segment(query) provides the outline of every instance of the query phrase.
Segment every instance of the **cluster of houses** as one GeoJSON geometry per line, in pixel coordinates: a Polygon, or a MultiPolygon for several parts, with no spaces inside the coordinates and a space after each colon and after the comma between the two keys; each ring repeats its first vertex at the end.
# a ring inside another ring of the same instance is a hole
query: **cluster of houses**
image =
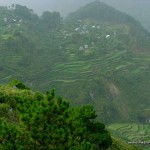
{"type": "MultiPolygon", "coordinates": [[[[73,28],[66,28],[66,30],[63,30],[59,36],[60,39],[66,39],[68,42],[69,38],[71,41],[74,40],[75,43],[74,44],[73,42],[75,48],[73,50],[77,49],[77,51],[84,52],[87,54],[88,54],[92,53],[92,49],[93,51],[95,46],[96,48],[97,44],[101,44],[101,42],[108,43],[107,41],[111,41],[109,40],[116,38],[119,33],[120,33],[116,27],[117,26],[112,26],[112,30],[111,31],[111,26],[104,26],[102,23],[102,25],[82,22],[83,21],[77,21],[79,22],[74,22],[73,28]],[[75,41],[74,38],[79,38],[79,39],[75,39],[75,41]],[[79,40],[80,39],[82,40],[82,42],[79,40]],[[77,44],[76,42],[80,41],[77,44]]],[[[61,51],[62,47],[62,46],[60,46],[59,48],[61,51]]],[[[70,47],[69,48],[70,50],[70,47]]]]}
{"type": "MultiPolygon", "coordinates": [[[[98,26],[92,25],[90,26],[86,25],[82,25],[84,26],[80,25],[80,27],[75,28],[75,31],[79,33],[81,35],[89,34],[91,29],[96,29],[100,30],[101,28],[99,24],[98,26]]],[[[111,35],[109,34],[105,36],[106,39],[110,38],[111,35]]],[[[99,39],[100,39],[100,36],[96,37],[99,39]]]]}
{"type": "MultiPolygon", "coordinates": [[[[82,24],[82,21],[80,20],[77,21],[80,22],[80,26],[79,24],[78,27],[75,28],[74,31],[73,30],[72,33],[68,33],[70,32],[68,31],[64,31],[63,34],[64,38],[71,37],[73,35],[73,31],[74,33],[75,32],[81,35],[85,35],[90,33],[90,31],[91,33],[93,29],[94,31],[95,29],[97,33],[100,31],[97,31],[98,30],[102,29],[101,28],[101,26],[99,25],[92,25],[82,24]]],[[[111,35],[110,34],[106,34],[105,37],[107,39],[111,37],[111,35]]],[[[100,36],[96,37],[99,39],[102,37],[100,36]]]]}
{"type": "Polygon", "coordinates": [[[23,21],[24,20],[20,19],[10,18],[12,19],[5,17],[4,16],[3,20],[7,25],[10,29],[13,25],[19,26],[17,27],[21,26],[21,25],[23,21]]]}
{"type": "Polygon", "coordinates": [[[82,45],[84,46],[80,46],[79,49],[81,51],[85,50],[89,48],[89,45],[82,45]]]}
{"type": "MultiPolygon", "coordinates": [[[[100,29],[101,31],[102,29],[100,25],[91,25],[83,24],[81,20],[78,20],[78,25],[75,29],[74,27],[74,30],[69,32],[70,31],[63,31],[63,35],[64,39],[69,38],[71,38],[74,33],[78,33],[80,36],[87,35],[94,31],[94,33],[98,33],[94,35],[97,36],[97,39],[103,38],[108,39],[111,37],[111,34],[105,34],[101,35],[100,33],[100,29]],[[99,32],[99,36],[98,34],[99,32]]],[[[89,45],[86,43],[84,44],[79,47],[79,51],[84,51],[88,49],[89,49],[89,45]]],[[[94,44],[94,43],[92,40],[91,43],[92,47],[94,44]]]]}
{"type": "Polygon", "coordinates": [[[83,24],[85,25],[78,25],[80,26],[74,29],[74,30],[80,34],[81,35],[89,34],[91,29],[98,29],[99,31],[100,27],[98,24],[98,26],[92,25],[87,25],[83,24]]]}

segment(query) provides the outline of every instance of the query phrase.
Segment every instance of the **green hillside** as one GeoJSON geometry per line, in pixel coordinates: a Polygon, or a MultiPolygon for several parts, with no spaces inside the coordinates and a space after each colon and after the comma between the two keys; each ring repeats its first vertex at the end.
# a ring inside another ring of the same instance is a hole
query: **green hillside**
{"type": "Polygon", "coordinates": [[[0,85],[0,149],[6,150],[7,149],[12,150],[16,149],[17,150],[33,149],[44,150],[48,149],[49,150],[75,150],[79,149],[83,150],[92,149],[90,150],[99,149],[106,149],[112,145],[112,140],[110,135],[108,131],[106,130],[105,125],[99,122],[93,122],[96,116],[95,111],[91,106],[84,106],[79,108],[75,108],[69,107],[69,103],[63,100],[60,96],[58,97],[55,96],[55,90],[48,91],[44,94],[37,92],[33,92],[27,89],[26,89],[25,85],[18,81],[13,81],[10,85],[4,86],[0,85]]]}
{"type": "Polygon", "coordinates": [[[146,0],[131,0],[133,1],[129,0],[124,1],[116,0],[106,0],[108,1],[102,0],[105,2],[119,10],[123,12],[125,12],[130,15],[134,17],[135,19],[140,21],[145,28],[149,31],[150,31],[150,23],[149,19],[150,17],[149,8],[150,2],[146,0]]]}
{"type": "Polygon", "coordinates": [[[98,21],[104,22],[115,23],[115,24],[118,23],[128,23],[127,21],[135,23],[136,22],[133,18],[128,15],[127,15],[124,13],[120,12],[112,7],[111,7],[106,4],[102,2],[95,1],[95,2],[90,3],[85,6],[81,8],[76,12],[71,13],[69,16],[70,18],[75,19],[88,19],[86,18],[94,19],[98,21]]]}
{"type": "Polygon", "coordinates": [[[97,122],[95,121],[96,113],[92,106],[86,105],[82,107],[70,107],[68,102],[61,97],[55,95],[55,90],[48,91],[44,94],[37,91],[35,92],[29,90],[22,82],[15,80],[7,85],[0,85],[0,149],[5,150],[15,150],[35,149],[42,150],[89,150],[102,149],[115,150],[124,150],[126,147],[129,150],[136,150],[140,148],[129,145],[118,139],[110,137],[110,134],[103,123],[97,122]]]}
{"type": "Polygon", "coordinates": [[[131,17],[114,9],[103,3],[98,2],[94,2],[80,9],[76,12],[71,14],[66,20],[63,20],[58,12],[45,12],[39,17],[31,10],[23,6],[18,5],[7,8],[5,7],[0,7],[0,50],[1,54],[0,59],[0,82],[5,83],[15,78],[16,78],[24,82],[29,87],[35,90],[45,91],[47,89],[55,88],[57,92],[67,99],[70,99],[71,105],[77,105],[92,104],[96,110],[98,115],[97,119],[102,120],[106,123],[119,122],[139,122],[143,123],[148,122],[150,113],[149,104],[150,91],[149,86],[150,78],[149,80],[150,73],[149,69],[150,63],[150,45],[149,41],[150,37],[149,33],[136,21],[131,17]]]}
{"type": "Polygon", "coordinates": [[[150,144],[149,146],[150,140],[149,142],[150,136],[150,128],[149,124],[137,124],[133,123],[135,124],[125,123],[120,124],[114,123],[116,124],[112,124],[108,126],[109,131],[114,135],[120,138],[125,140],[126,142],[131,144],[134,145],[142,145],[143,149],[145,150],[149,150],[150,148],[150,144]]]}

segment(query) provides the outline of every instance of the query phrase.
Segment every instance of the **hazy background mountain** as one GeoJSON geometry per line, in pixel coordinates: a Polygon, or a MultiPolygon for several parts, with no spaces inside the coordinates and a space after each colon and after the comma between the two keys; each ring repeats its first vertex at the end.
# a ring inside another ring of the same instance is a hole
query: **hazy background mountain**
{"type": "MultiPolygon", "coordinates": [[[[12,5],[12,7],[0,7],[0,52],[1,56],[0,61],[0,83],[5,83],[10,81],[15,78],[24,82],[27,86],[35,91],[38,90],[43,91],[54,88],[62,96],[69,100],[71,106],[88,104],[93,105],[97,113],[97,119],[107,123],[109,130],[115,135],[127,141],[136,139],[136,141],[145,141],[150,138],[150,132],[149,128],[150,118],[149,100],[150,94],[150,90],[149,86],[150,80],[150,42],[150,34],[143,28],[139,22],[135,20],[130,16],[111,7],[106,4],[98,2],[90,3],[70,14],[66,19],[62,20],[58,12],[45,12],[39,17],[26,7],[19,5],[12,5]]],[[[74,11],[80,5],[84,4],[84,1],[78,2],[68,1],[66,6],[63,2],[55,4],[51,2],[46,3],[50,11],[57,10],[59,5],[64,10],[66,10],[63,14],[71,9],[71,6],[75,6],[74,11]]],[[[23,5],[30,4],[29,8],[33,8],[33,4],[39,13],[47,8],[41,2],[34,3],[17,1],[12,3],[20,3],[23,5]],[[40,3],[42,8],[38,11],[38,5],[40,8],[40,3]]],[[[128,3],[130,7],[125,8],[134,11],[137,7],[131,7],[132,5],[128,3]]],[[[114,1],[113,5],[119,8],[119,2],[114,1]]],[[[139,6],[141,1],[136,1],[139,6]]],[[[3,103],[4,97],[0,96],[3,103]]],[[[143,9],[138,9],[139,12],[143,9]]],[[[17,87],[13,86],[14,90],[17,87]]],[[[122,6],[126,4],[125,1],[122,6]]]]}
{"type": "MultiPolygon", "coordinates": [[[[53,0],[46,0],[42,1],[32,0],[33,1],[28,0],[24,1],[25,0],[0,0],[0,5],[10,5],[13,3],[22,4],[20,5],[25,5],[33,9],[36,13],[41,14],[42,11],[46,10],[55,11],[53,10],[61,12],[62,16],[67,16],[68,14],[69,13],[76,10],[80,7],[90,2],[95,1],[93,0],[53,0]]],[[[150,1],[146,0],[125,0],[127,1],[121,0],[100,0],[118,9],[131,15],[142,23],[144,27],[150,31],[150,20],[149,22],[150,14],[149,12],[150,8],[150,1]]]]}
{"type": "MultiPolygon", "coordinates": [[[[25,82],[32,89],[37,90],[37,87],[43,91],[47,89],[55,87],[58,92],[67,99],[71,99],[74,105],[85,104],[89,103],[97,107],[96,110],[99,116],[102,116],[104,121],[111,121],[105,118],[113,118],[113,120],[126,119],[130,116],[130,106],[137,106],[132,110],[137,110],[138,105],[142,111],[149,106],[147,101],[150,91],[148,83],[150,74],[149,69],[149,46],[150,36],[136,20],[129,16],[103,3],[97,2],[93,2],[81,8],[77,11],[69,15],[69,16],[66,20],[62,20],[58,12],[45,12],[40,18],[35,14],[33,14],[31,10],[23,6],[16,5],[14,9],[0,8],[0,50],[1,54],[0,65],[0,82],[5,83],[15,78],[25,82]],[[108,116],[102,115],[102,112],[106,112],[108,116]],[[138,86],[138,90],[134,88],[138,86]],[[146,93],[143,95],[140,93],[146,93]]],[[[136,113],[132,119],[141,121],[142,119],[145,121],[148,115],[146,110],[144,118],[140,116],[136,113]]]]}

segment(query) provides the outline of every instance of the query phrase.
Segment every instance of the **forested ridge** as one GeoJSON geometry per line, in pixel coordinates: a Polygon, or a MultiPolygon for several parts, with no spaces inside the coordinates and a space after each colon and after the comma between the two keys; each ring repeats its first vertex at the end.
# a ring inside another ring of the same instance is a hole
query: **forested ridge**
{"type": "Polygon", "coordinates": [[[61,97],[55,95],[55,90],[48,91],[44,94],[37,91],[33,92],[22,83],[17,80],[15,80],[10,83],[6,85],[0,85],[0,149],[5,150],[9,149],[10,150],[39,149],[40,150],[85,150],[106,149],[108,148],[113,150],[116,146],[118,150],[123,150],[126,146],[134,150],[135,148],[124,143],[116,139],[113,139],[103,123],[101,123],[95,120],[96,116],[96,113],[92,106],[88,105],[85,105],[81,107],[71,107],[68,102],[61,97]]]}
{"type": "MultiPolygon", "coordinates": [[[[148,127],[150,111],[149,106],[150,89],[149,88],[149,81],[150,70],[149,72],[150,60],[149,54],[150,52],[150,33],[144,29],[139,22],[135,20],[131,17],[101,2],[93,2],[71,14],[65,19],[61,17],[59,12],[44,12],[40,17],[30,9],[24,6],[14,4],[8,7],[0,7],[0,51],[1,55],[0,60],[0,83],[7,83],[17,78],[25,83],[28,87],[34,91],[38,90],[44,92],[48,89],[56,88],[56,95],[59,94],[69,101],[71,107],[76,106],[92,105],[97,115],[96,120],[110,125],[109,129],[113,132],[120,132],[115,134],[126,140],[129,138],[134,139],[125,129],[130,127],[133,134],[132,128],[136,128],[137,133],[142,133],[143,140],[147,140],[146,137],[149,137],[148,127]],[[111,123],[117,123],[120,125],[111,125],[111,123]],[[127,126],[120,123],[129,123],[127,126]],[[140,124],[137,127],[134,123],[140,124]]],[[[27,88],[25,91],[30,93],[31,100],[35,93],[27,88]]],[[[46,94],[40,94],[45,100],[47,95],[51,95],[51,91],[46,94]]],[[[22,125],[20,128],[16,127],[21,135],[22,125]]],[[[89,141],[92,147],[98,145],[89,141]]],[[[28,121],[32,120],[32,113],[28,121]]],[[[35,113],[43,113],[35,110],[35,113]]],[[[68,112],[71,108],[66,108],[68,112]]],[[[39,139],[38,144],[41,144],[39,139]]],[[[32,109],[28,111],[31,113],[32,109]]],[[[6,125],[8,123],[5,119],[6,125]]],[[[32,106],[33,109],[37,108],[32,106]]],[[[36,102],[36,105],[40,102],[36,102]]],[[[85,145],[80,143],[84,147],[85,145]]],[[[21,111],[21,116],[23,115],[21,111]]]]}

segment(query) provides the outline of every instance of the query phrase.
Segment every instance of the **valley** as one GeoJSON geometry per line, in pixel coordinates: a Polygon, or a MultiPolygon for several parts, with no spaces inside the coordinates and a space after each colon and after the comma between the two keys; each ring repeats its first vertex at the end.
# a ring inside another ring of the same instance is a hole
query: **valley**
{"type": "MultiPolygon", "coordinates": [[[[44,92],[51,89],[55,89],[57,94],[62,96],[70,102],[71,106],[84,106],[85,104],[92,105],[96,111],[97,119],[105,123],[112,134],[125,140],[149,140],[149,133],[150,113],[149,104],[150,90],[149,86],[150,82],[150,33],[144,29],[140,23],[133,18],[101,2],[93,2],[81,8],[77,11],[71,14],[65,19],[61,18],[59,12],[45,12],[40,16],[36,15],[33,11],[24,6],[17,5],[10,8],[0,7],[0,50],[1,54],[0,59],[0,83],[7,83],[15,79],[22,81],[31,89],[35,92],[38,90],[44,92]],[[139,139],[141,135],[144,139],[139,139]]],[[[148,150],[149,146],[145,146],[144,149],[148,150]]]]}

